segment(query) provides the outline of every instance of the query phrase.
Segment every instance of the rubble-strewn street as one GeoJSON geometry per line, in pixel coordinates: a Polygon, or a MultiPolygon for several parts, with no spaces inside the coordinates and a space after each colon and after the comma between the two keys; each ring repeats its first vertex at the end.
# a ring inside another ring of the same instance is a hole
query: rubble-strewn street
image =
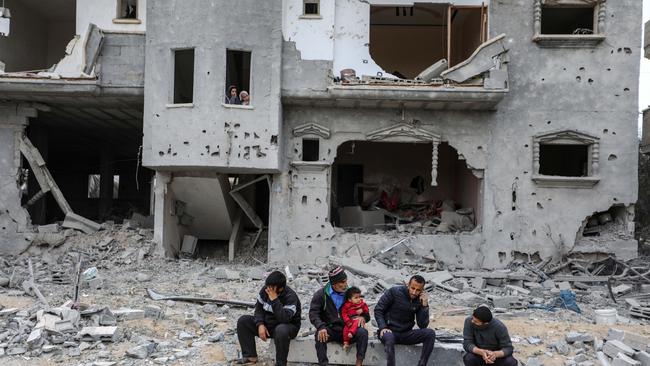
{"type": "MultiPolygon", "coordinates": [[[[253,311],[245,303],[254,302],[265,275],[272,269],[254,259],[257,251],[263,259],[264,248],[244,250],[238,264],[224,264],[212,259],[166,259],[153,256],[152,232],[128,221],[125,225],[103,224],[107,228],[91,235],[69,230],[60,232],[56,225],[40,229],[60,238],[53,244],[34,245],[23,255],[0,260],[0,359],[8,365],[131,365],[155,363],[169,365],[224,365],[238,356],[238,344],[234,330],[238,317],[253,311]],[[146,289],[155,294],[208,299],[193,302],[152,299],[146,289]],[[222,305],[209,299],[243,302],[239,304],[222,305]],[[80,280],[78,301],[74,303],[76,278],[80,280]]],[[[303,323],[299,336],[309,338],[299,346],[311,346],[314,332],[306,317],[311,296],[323,283],[328,266],[336,264],[346,267],[350,283],[361,288],[371,309],[384,289],[405,279],[411,274],[419,273],[425,276],[432,306],[431,327],[436,329],[439,343],[460,344],[463,321],[475,304],[489,304],[510,329],[516,357],[527,365],[605,365],[613,360],[615,365],[648,365],[650,285],[647,260],[640,259],[628,264],[605,259],[597,263],[574,260],[561,264],[520,262],[503,271],[466,271],[461,268],[438,268],[442,264],[410,255],[407,246],[398,245],[381,253],[370,253],[362,259],[356,250],[351,250],[343,257],[333,257],[318,265],[282,268],[303,303],[303,323]]],[[[268,343],[259,342],[261,360],[273,365],[268,343]]]]}

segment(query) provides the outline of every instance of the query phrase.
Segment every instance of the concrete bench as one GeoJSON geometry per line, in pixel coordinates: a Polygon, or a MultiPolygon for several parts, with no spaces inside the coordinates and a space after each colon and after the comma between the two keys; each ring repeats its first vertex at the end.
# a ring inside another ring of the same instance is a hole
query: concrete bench
{"type": "MultiPolygon", "coordinates": [[[[463,366],[462,357],[462,344],[448,344],[437,342],[435,345],[434,351],[427,365],[463,366]]],[[[294,363],[317,363],[316,353],[314,343],[315,341],[313,337],[293,339],[291,343],[288,361],[294,363]]],[[[356,348],[354,343],[347,352],[343,350],[342,345],[335,343],[328,343],[328,356],[330,364],[341,365],[354,365],[356,358],[356,348]]],[[[408,346],[404,345],[396,345],[396,363],[399,365],[416,365],[419,359],[421,351],[421,345],[408,346]]],[[[383,345],[377,339],[371,339],[369,342],[364,365],[375,366],[386,365],[386,356],[383,345]]],[[[275,352],[273,342],[270,343],[270,350],[274,358],[275,352]]]]}

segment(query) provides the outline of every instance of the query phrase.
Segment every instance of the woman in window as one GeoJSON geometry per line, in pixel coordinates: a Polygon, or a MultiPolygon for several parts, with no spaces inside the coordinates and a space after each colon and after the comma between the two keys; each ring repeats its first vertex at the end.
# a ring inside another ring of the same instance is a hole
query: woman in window
{"type": "Polygon", "coordinates": [[[239,95],[239,99],[240,99],[242,105],[250,105],[250,96],[248,92],[244,90],[242,90],[239,95]]]}
{"type": "Polygon", "coordinates": [[[228,93],[225,98],[225,104],[234,104],[239,105],[241,104],[241,100],[239,99],[238,94],[237,87],[231,84],[228,88],[228,93]]]}

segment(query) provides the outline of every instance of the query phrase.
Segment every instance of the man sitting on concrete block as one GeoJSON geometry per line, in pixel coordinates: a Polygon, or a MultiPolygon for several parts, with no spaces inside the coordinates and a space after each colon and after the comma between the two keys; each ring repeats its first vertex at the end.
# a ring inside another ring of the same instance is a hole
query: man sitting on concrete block
{"type": "Polygon", "coordinates": [[[391,288],[382,295],[375,308],[375,318],[377,322],[379,338],[384,345],[387,356],[387,366],[395,366],[395,344],[412,345],[422,343],[423,347],[417,366],[426,366],[434,347],[435,339],[435,330],[428,328],[429,317],[428,294],[424,291],[425,281],[423,276],[415,275],[409,281],[407,286],[396,286],[391,288]],[[413,330],[416,320],[419,329],[413,330]]]}
{"type": "Polygon", "coordinates": [[[463,358],[465,366],[483,366],[487,365],[504,366],[518,366],[518,361],[512,357],[513,348],[507,328],[500,320],[493,318],[492,314],[488,307],[482,305],[475,309],[472,316],[467,317],[464,324],[463,337],[464,338],[463,347],[467,353],[463,358]]]}
{"type": "Polygon", "coordinates": [[[274,339],[276,351],[276,366],[286,366],[291,339],[296,338],[301,325],[301,305],[297,294],[286,285],[286,277],[281,271],[274,271],[268,275],[265,281],[265,286],[260,290],[255,307],[254,316],[246,315],[241,316],[237,323],[237,333],[242,352],[242,358],[233,363],[239,365],[251,365],[257,363],[257,355],[255,341],[255,335],[266,342],[269,337],[274,339]]]}
{"type": "MultiPolygon", "coordinates": [[[[315,345],[319,366],[326,366],[329,362],[327,354],[327,343],[332,342],[343,343],[343,332],[344,324],[341,314],[341,309],[345,301],[345,292],[347,288],[347,275],[342,267],[337,267],[328,273],[329,280],[327,284],[313,295],[310,306],[309,314],[309,318],[311,322],[317,330],[316,335],[316,343],[315,345]]],[[[365,316],[359,319],[359,328],[351,339],[351,342],[356,343],[356,365],[361,366],[365,357],[368,344],[368,333],[364,326],[366,322],[370,320],[369,315],[365,314],[365,316]]]]}

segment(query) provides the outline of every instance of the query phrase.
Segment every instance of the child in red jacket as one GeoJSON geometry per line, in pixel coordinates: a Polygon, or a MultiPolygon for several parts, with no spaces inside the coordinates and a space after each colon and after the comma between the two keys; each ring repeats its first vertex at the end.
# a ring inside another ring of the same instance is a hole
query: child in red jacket
{"type": "Polygon", "coordinates": [[[361,296],[361,290],[356,287],[350,287],[345,294],[346,301],[342,307],[341,314],[344,322],[343,337],[343,346],[346,350],[350,347],[350,342],[356,333],[359,326],[360,319],[364,318],[365,320],[369,319],[369,308],[361,296]]]}

